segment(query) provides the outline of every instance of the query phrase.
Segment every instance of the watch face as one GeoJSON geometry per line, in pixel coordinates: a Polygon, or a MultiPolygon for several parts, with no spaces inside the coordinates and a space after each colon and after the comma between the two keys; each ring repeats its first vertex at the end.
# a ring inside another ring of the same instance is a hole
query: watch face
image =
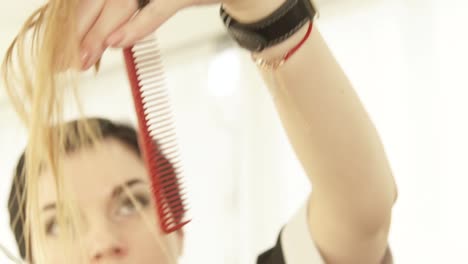
{"type": "Polygon", "coordinates": [[[230,27],[229,29],[232,35],[239,44],[242,47],[247,49],[251,51],[260,51],[264,49],[267,43],[267,41],[259,35],[254,32],[249,31],[244,29],[240,29],[235,27],[230,27]]]}

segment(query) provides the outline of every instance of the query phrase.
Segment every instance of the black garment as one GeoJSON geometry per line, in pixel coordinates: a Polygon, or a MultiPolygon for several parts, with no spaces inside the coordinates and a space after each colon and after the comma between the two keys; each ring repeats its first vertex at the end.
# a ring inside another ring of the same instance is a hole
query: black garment
{"type": "MultiPolygon", "coordinates": [[[[286,264],[285,259],[283,253],[283,249],[281,243],[281,234],[280,234],[277,241],[276,245],[274,247],[263,253],[257,258],[257,264],[286,264]]],[[[387,248],[385,255],[382,260],[381,264],[394,264],[392,254],[389,248],[387,248]]]]}
{"type": "Polygon", "coordinates": [[[283,255],[283,251],[281,243],[281,233],[277,241],[276,245],[271,249],[263,253],[259,256],[257,260],[257,264],[285,264],[285,260],[283,255]]]}

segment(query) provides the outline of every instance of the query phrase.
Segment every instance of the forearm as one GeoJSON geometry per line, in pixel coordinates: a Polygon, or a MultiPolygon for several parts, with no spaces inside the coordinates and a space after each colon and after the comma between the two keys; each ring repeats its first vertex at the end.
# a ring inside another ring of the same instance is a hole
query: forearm
{"type": "MultiPolygon", "coordinates": [[[[391,171],[379,137],[374,126],[350,83],[323,40],[317,28],[315,26],[310,38],[288,62],[275,71],[260,69],[273,97],[284,127],[297,155],[314,186],[314,195],[330,201],[328,208],[335,209],[348,217],[356,217],[356,222],[360,222],[364,219],[368,224],[378,224],[384,220],[376,216],[387,218],[395,198],[396,191],[391,171]]],[[[306,30],[307,25],[291,38],[279,45],[264,51],[258,56],[267,59],[280,57],[300,41],[306,30]]],[[[246,11],[237,13],[238,18],[253,21],[258,18],[260,11],[246,11]]],[[[285,0],[273,0],[268,3],[276,2],[278,6],[285,0]]]]}

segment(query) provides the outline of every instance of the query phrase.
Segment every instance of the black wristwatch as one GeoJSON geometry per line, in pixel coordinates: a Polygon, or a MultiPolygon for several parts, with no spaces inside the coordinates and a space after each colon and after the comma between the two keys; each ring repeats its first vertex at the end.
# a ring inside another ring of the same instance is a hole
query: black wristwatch
{"type": "Polygon", "coordinates": [[[220,14],[223,21],[229,33],[240,46],[253,52],[259,52],[267,48],[280,43],[288,38],[295,33],[304,25],[316,16],[317,12],[310,0],[286,0],[286,2],[269,16],[255,23],[245,24],[239,22],[233,18],[221,7],[220,14]]]}

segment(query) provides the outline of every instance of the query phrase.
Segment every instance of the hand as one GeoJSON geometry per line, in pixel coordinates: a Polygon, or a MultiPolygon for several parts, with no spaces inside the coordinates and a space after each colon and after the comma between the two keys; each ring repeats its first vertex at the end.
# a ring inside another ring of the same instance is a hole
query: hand
{"type": "MultiPolygon", "coordinates": [[[[110,46],[115,47],[126,47],[145,37],[149,34],[154,31],[178,11],[189,6],[214,4],[222,1],[220,0],[152,0],[142,9],[137,14],[138,8],[138,0],[81,0],[78,10],[78,32],[81,43],[81,62],[85,70],[89,68],[97,62],[106,48],[110,46]]],[[[253,0],[225,0],[226,3],[255,1],[253,0]]]]}

